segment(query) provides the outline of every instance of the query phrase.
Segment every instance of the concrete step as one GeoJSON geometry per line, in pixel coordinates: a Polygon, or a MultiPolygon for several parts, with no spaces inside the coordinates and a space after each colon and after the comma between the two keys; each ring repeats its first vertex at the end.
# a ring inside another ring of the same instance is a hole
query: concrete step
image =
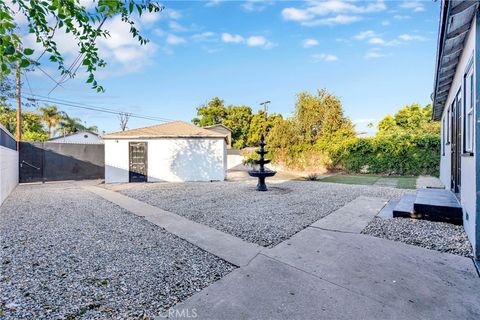
{"type": "Polygon", "coordinates": [[[395,197],[391,199],[390,199],[387,204],[383,207],[377,215],[377,217],[384,219],[391,219],[393,216],[393,211],[395,207],[398,203],[399,202],[401,197],[395,197]]]}
{"type": "Polygon", "coordinates": [[[416,198],[416,194],[407,194],[403,196],[402,197],[395,206],[393,210],[393,217],[416,218],[417,218],[417,216],[414,209],[414,203],[416,198]]]}
{"type": "Polygon", "coordinates": [[[441,189],[434,189],[426,188],[424,189],[419,189],[414,203],[414,211],[420,215],[420,218],[432,221],[436,221],[447,222],[457,224],[463,224],[463,215],[462,208],[455,194],[449,190],[441,189]]]}

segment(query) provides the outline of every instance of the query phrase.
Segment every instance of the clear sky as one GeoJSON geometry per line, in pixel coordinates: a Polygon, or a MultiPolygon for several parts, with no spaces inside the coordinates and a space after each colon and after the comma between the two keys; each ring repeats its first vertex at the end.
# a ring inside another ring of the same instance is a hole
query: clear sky
{"type": "MultiPolygon", "coordinates": [[[[346,113],[357,125],[357,131],[365,130],[368,122],[375,121],[407,104],[415,102],[429,104],[433,81],[440,2],[426,1],[334,1],[182,1],[163,2],[167,10],[158,14],[145,16],[138,21],[141,31],[152,41],[142,48],[129,38],[128,29],[116,19],[105,24],[112,37],[100,42],[101,53],[109,66],[98,74],[101,83],[107,91],[100,95],[84,84],[85,76],[81,74],[53,91],[50,96],[88,104],[164,118],[190,121],[196,114],[196,107],[215,96],[224,99],[226,104],[248,105],[257,110],[261,101],[271,100],[270,110],[287,116],[293,111],[296,93],[306,90],[312,92],[323,87],[340,97],[346,113]]],[[[107,132],[120,130],[117,116],[66,107],[60,108],[107,132]]],[[[28,75],[33,94],[47,95],[55,84],[38,70],[28,75]]],[[[67,63],[75,58],[77,50],[74,39],[59,33],[57,41],[66,54],[67,63]]],[[[131,119],[129,129],[156,123],[148,120],[131,119]]],[[[42,59],[44,69],[59,79],[53,67],[42,59]]],[[[25,37],[25,43],[33,43],[32,37],[25,37]]],[[[24,91],[30,94],[30,88],[24,85],[24,91]]]]}

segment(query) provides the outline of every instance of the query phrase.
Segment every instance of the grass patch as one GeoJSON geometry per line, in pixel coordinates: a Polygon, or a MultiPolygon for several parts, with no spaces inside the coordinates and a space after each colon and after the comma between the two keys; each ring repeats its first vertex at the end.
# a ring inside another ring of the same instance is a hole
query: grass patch
{"type": "Polygon", "coordinates": [[[406,189],[416,189],[416,185],[417,177],[413,176],[406,176],[404,177],[396,177],[397,179],[397,188],[406,189]]]}
{"type": "Polygon", "coordinates": [[[372,185],[377,182],[380,178],[380,176],[366,175],[334,175],[322,179],[319,181],[324,182],[340,183],[347,184],[371,185],[372,185]]]}
{"type": "Polygon", "coordinates": [[[415,189],[417,177],[413,176],[389,176],[367,175],[351,175],[337,174],[318,180],[322,182],[339,183],[347,184],[364,185],[372,185],[378,182],[382,185],[382,180],[386,181],[384,186],[390,186],[386,183],[393,180],[392,187],[404,189],[415,189]]]}

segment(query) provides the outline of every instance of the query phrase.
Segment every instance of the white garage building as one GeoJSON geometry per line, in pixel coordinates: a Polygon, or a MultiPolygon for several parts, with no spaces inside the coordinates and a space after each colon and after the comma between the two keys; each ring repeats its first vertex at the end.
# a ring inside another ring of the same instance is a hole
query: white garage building
{"type": "Polygon", "coordinates": [[[224,180],[226,176],[227,164],[227,155],[226,136],[220,133],[201,128],[182,121],[177,121],[169,123],[113,133],[104,136],[105,150],[105,183],[134,182],[150,182],[167,181],[172,182],[195,181],[209,181],[224,180]]]}

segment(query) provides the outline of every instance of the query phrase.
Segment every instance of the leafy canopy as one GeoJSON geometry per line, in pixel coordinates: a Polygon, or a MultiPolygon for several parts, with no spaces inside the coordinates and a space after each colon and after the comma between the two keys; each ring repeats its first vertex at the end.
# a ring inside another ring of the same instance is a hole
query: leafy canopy
{"type": "Polygon", "coordinates": [[[426,134],[439,135],[440,131],[440,124],[438,121],[434,121],[432,117],[432,108],[431,104],[424,107],[416,103],[408,105],[400,109],[394,116],[388,115],[381,120],[378,125],[378,135],[399,134],[403,134],[407,133],[414,134],[426,134]]]}
{"type": "Polygon", "coordinates": [[[64,58],[55,41],[55,32],[62,30],[73,35],[77,42],[81,59],[81,65],[85,66],[88,76],[86,82],[99,92],[105,91],[103,87],[97,83],[95,76],[97,69],[105,66],[106,62],[98,56],[97,37],[108,37],[110,32],[102,27],[106,20],[120,14],[122,22],[129,24],[131,36],[139,41],[142,46],[149,41],[141,35],[132,18],[133,14],[141,16],[143,12],[159,12],[164,8],[155,1],[140,0],[98,0],[93,9],[88,9],[81,5],[80,0],[29,1],[21,0],[11,0],[12,5],[7,4],[5,0],[0,0],[0,65],[2,73],[9,74],[14,64],[18,63],[21,69],[39,62],[31,58],[34,50],[23,45],[19,29],[13,17],[19,12],[27,17],[28,32],[34,35],[36,42],[43,46],[44,52],[40,53],[40,57],[47,53],[51,62],[56,63],[61,74],[73,77],[77,71],[64,65],[64,58]]]}
{"type": "Polygon", "coordinates": [[[197,108],[197,117],[191,120],[194,124],[202,127],[211,125],[220,124],[226,119],[227,115],[227,110],[224,104],[224,100],[217,97],[212,98],[207,104],[202,105],[197,108]]]}
{"type": "MultiPolygon", "coordinates": [[[[37,113],[29,111],[25,111],[21,113],[22,123],[22,140],[27,141],[43,141],[48,140],[49,136],[47,131],[44,128],[41,118],[41,116],[37,113]]],[[[16,126],[16,110],[6,105],[0,105],[0,122],[10,133],[15,134],[16,126]]]]}
{"type": "MultiPolygon", "coordinates": [[[[192,119],[192,123],[199,126],[208,126],[218,124],[222,124],[232,130],[232,140],[234,148],[242,148],[246,146],[257,146],[259,142],[260,136],[264,129],[264,114],[262,110],[255,114],[252,113],[252,108],[244,105],[239,106],[231,105],[226,107],[223,100],[217,97],[213,97],[208,103],[202,105],[197,108],[197,117],[192,119]]],[[[267,124],[266,128],[267,132],[273,125],[274,120],[280,115],[272,114],[267,116],[267,124]]]]}
{"type": "Polygon", "coordinates": [[[316,145],[334,144],[336,140],[350,137],[355,135],[354,127],[350,120],[344,116],[343,109],[339,98],[324,90],[318,90],[315,95],[308,92],[301,92],[297,95],[297,99],[293,116],[288,119],[277,119],[274,124],[270,132],[267,140],[271,148],[287,149],[296,146],[302,146],[306,147],[316,145]]]}

